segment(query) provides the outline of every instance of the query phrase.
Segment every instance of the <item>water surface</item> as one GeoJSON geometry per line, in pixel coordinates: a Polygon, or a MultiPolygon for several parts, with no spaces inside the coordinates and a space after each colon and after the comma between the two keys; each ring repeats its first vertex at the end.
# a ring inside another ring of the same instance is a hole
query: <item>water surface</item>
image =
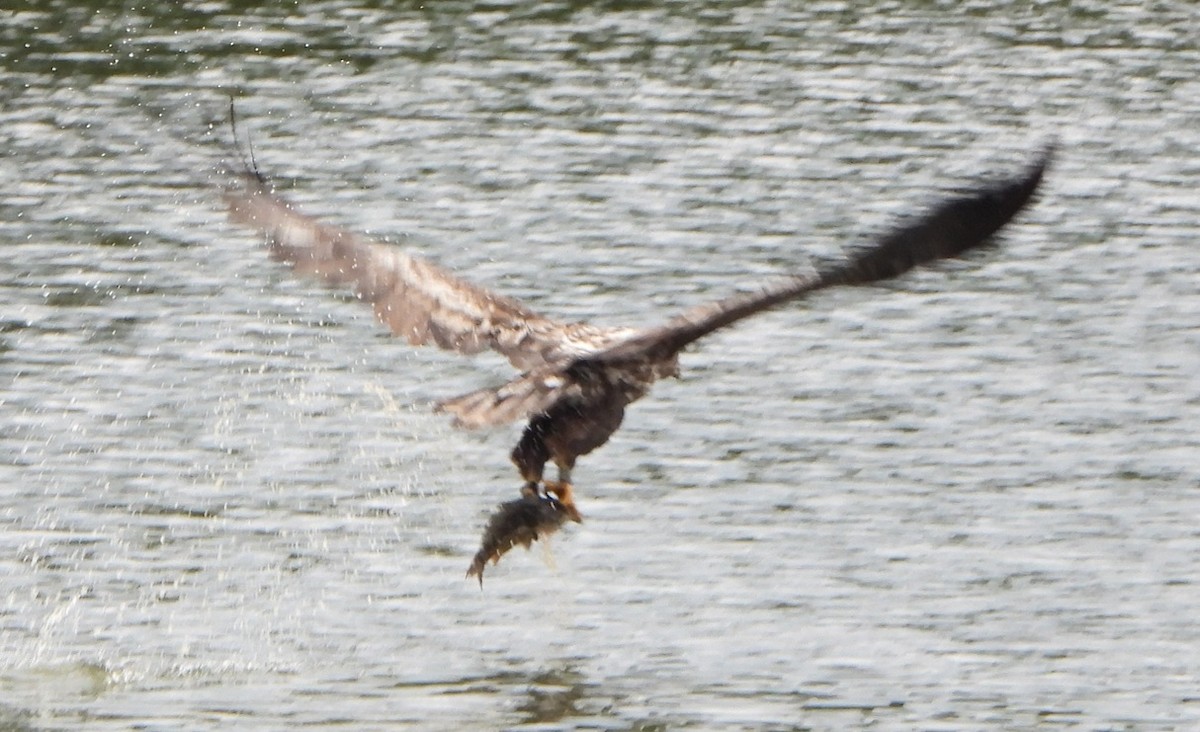
{"type": "Polygon", "coordinates": [[[304,3],[300,8],[217,1],[129,9],[117,3],[49,2],[0,13],[0,707],[0,729],[182,729],[311,727],[446,729],[1185,729],[1200,724],[1200,438],[1200,198],[1200,65],[1194,5],[874,3],[304,3]],[[232,156],[226,114],[233,96],[260,166],[309,212],[424,253],[552,316],[637,325],[837,254],[946,189],[1019,168],[1051,137],[1062,151],[1040,201],[983,260],[787,307],[714,337],[684,358],[685,374],[633,408],[621,433],[576,469],[586,523],[489,571],[484,591],[462,577],[489,509],[518,487],[506,456],[518,429],[462,436],[423,405],[507,377],[505,363],[412,349],[386,337],[357,304],[270,265],[255,237],[224,222],[217,169],[232,156]]]}

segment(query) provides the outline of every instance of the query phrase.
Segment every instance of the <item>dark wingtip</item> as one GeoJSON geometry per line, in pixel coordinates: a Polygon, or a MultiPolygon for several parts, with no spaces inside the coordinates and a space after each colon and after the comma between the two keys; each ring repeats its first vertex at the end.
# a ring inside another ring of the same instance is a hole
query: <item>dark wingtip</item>
{"type": "Polygon", "coordinates": [[[1037,164],[1044,168],[1048,167],[1055,157],[1060,146],[1060,142],[1057,136],[1050,136],[1042,146],[1042,151],[1037,164]]]}
{"type": "MultiPolygon", "coordinates": [[[[1022,177],[1006,186],[1001,186],[1001,196],[1007,195],[1007,210],[1011,210],[1010,219],[1027,206],[1033,199],[1044,178],[1045,173],[1051,167],[1058,152],[1059,144],[1058,139],[1052,136],[1042,147],[1041,151],[1035,159],[1026,169],[1022,177]]],[[[995,227],[998,231],[1007,220],[995,227]]]]}
{"type": "Polygon", "coordinates": [[[239,139],[235,99],[231,94],[229,102],[229,123],[233,147],[241,163],[241,176],[248,181],[252,179],[264,190],[269,190],[270,186],[268,179],[262,174],[257,163],[251,138],[246,135],[246,148],[243,152],[239,139]]]}
{"type": "Polygon", "coordinates": [[[1055,137],[1051,137],[1043,146],[1037,158],[1028,166],[1021,182],[1021,187],[1028,190],[1021,205],[1027,203],[1041,183],[1045,173],[1053,163],[1059,149],[1059,140],[1055,137]]]}
{"type": "Polygon", "coordinates": [[[953,258],[991,243],[993,236],[1006,225],[1031,201],[1053,159],[1057,149],[1057,141],[1051,140],[1044,146],[1036,159],[1020,175],[980,186],[967,194],[942,201],[929,212],[912,223],[898,228],[879,240],[875,245],[860,252],[849,261],[824,274],[822,278],[831,283],[855,285],[872,283],[898,276],[915,267],[942,259],[953,258]]]}

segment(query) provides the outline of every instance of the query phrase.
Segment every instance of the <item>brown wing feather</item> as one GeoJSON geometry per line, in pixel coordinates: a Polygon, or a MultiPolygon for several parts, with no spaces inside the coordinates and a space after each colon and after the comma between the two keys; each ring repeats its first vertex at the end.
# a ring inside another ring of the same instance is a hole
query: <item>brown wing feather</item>
{"type": "Polygon", "coordinates": [[[511,423],[545,411],[562,397],[579,392],[579,385],[572,380],[565,378],[558,366],[547,366],[523,374],[499,387],[487,387],[437,404],[436,410],[454,415],[454,426],[465,429],[475,429],[511,423]]]}
{"type": "Polygon", "coordinates": [[[244,175],[243,185],[224,194],[232,221],[259,229],[266,235],[271,258],[289,263],[298,274],[315,276],[332,285],[350,285],[357,297],[371,304],[378,319],[392,331],[415,345],[432,344],[467,355],[490,349],[504,355],[518,369],[525,370],[569,360],[603,348],[628,336],[630,330],[601,328],[582,323],[562,323],[541,316],[514,299],[496,294],[463,280],[434,264],[301,214],[253,175],[244,175]]]}
{"type": "Polygon", "coordinates": [[[899,276],[917,266],[960,255],[988,244],[992,236],[1014,217],[1032,198],[1053,155],[1053,147],[1048,147],[1034,163],[1018,177],[982,187],[969,194],[941,202],[925,215],[907,225],[899,227],[844,262],[812,274],[791,277],[753,293],[736,295],[692,309],[657,328],[648,330],[595,355],[582,357],[575,363],[615,365],[643,361],[659,361],[673,356],[690,343],[718,329],[772,307],[826,288],[841,285],[863,285],[899,276]]]}

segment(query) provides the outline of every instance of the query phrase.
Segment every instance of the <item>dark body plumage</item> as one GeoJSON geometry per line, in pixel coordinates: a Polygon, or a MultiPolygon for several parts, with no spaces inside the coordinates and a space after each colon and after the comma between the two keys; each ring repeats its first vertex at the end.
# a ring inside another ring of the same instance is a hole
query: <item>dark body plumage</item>
{"type": "Polygon", "coordinates": [[[488,348],[506,357],[521,373],[504,385],[481,389],[440,403],[437,408],[452,415],[457,426],[474,429],[528,419],[523,435],[512,453],[528,494],[554,493],[571,519],[579,520],[569,480],[577,458],[603,445],[621,424],[626,406],[647,394],[655,380],[678,374],[678,354],[690,343],[743,318],[830,287],[861,285],[896,277],[919,265],[957,256],[984,245],[1030,201],[1052,156],[1049,148],[1014,178],[983,184],[968,192],[945,200],[838,263],[810,273],[783,278],[752,293],[738,294],[693,308],[659,326],[641,330],[559,322],[540,315],[520,302],[488,291],[460,279],[433,264],[299,213],[255,174],[242,175],[241,185],[225,193],[232,220],[264,232],[272,258],[289,263],[298,273],[317,276],[332,285],[349,285],[358,298],[372,305],[379,320],[414,345],[431,344],[470,355],[488,348]],[[558,466],[558,483],[543,480],[547,461],[558,466]]]}

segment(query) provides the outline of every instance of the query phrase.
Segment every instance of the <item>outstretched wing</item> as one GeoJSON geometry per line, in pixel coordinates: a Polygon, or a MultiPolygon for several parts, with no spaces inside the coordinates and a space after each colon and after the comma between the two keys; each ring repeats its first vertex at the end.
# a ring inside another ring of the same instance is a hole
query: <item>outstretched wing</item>
{"type": "Polygon", "coordinates": [[[983,246],[1031,200],[1053,155],[1050,147],[1018,177],[978,188],[974,192],[939,203],[927,214],[894,230],[841,264],[807,275],[794,276],[754,293],[735,295],[688,311],[659,327],[643,331],[609,348],[577,358],[565,366],[550,365],[523,375],[497,389],[483,389],[440,404],[440,409],[453,414],[460,426],[475,427],[501,424],[544,411],[561,399],[597,391],[585,385],[598,383],[643,382],[646,387],[655,377],[655,365],[670,361],[686,345],[718,329],[782,303],[831,287],[842,285],[862,285],[896,277],[917,266],[960,255],[983,246]]]}
{"type": "Polygon", "coordinates": [[[585,364],[616,364],[660,360],[671,357],[687,345],[716,330],[767,309],[829,287],[870,284],[899,276],[918,266],[961,255],[990,243],[993,235],[1011,220],[1032,198],[1053,155],[1053,147],[1048,147],[1030,167],[1017,177],[981,187],[970,193],[941,202],[925,215],[896,229],[843,262],[811,274],[791,277],[753,293],[735,295],[690,310],[672,319],[662,326],[645,331],[604,351],[577,359],[575,368],[585,364]]]}
{"type": "Polygon", "coordinates": [[[446,349],[470,355],[489,348],[501,354],[522,371],[569,360],[603,348],[627,335],[631,331],[601,328],[583,323],[563,323],[541,316],[516,300],[493,293],[463,280],[429,262],[302,214],[252,174],[245,174],[241,186],[226,192],[225,197],[232,221],[260,229],[266,236],[271,258],[289,263],[298,274],[315,275],[331,285],[350,285],[358,298],[373,305],[377,318],[393,332],[415,345],[433,344],[446,349]]]}

